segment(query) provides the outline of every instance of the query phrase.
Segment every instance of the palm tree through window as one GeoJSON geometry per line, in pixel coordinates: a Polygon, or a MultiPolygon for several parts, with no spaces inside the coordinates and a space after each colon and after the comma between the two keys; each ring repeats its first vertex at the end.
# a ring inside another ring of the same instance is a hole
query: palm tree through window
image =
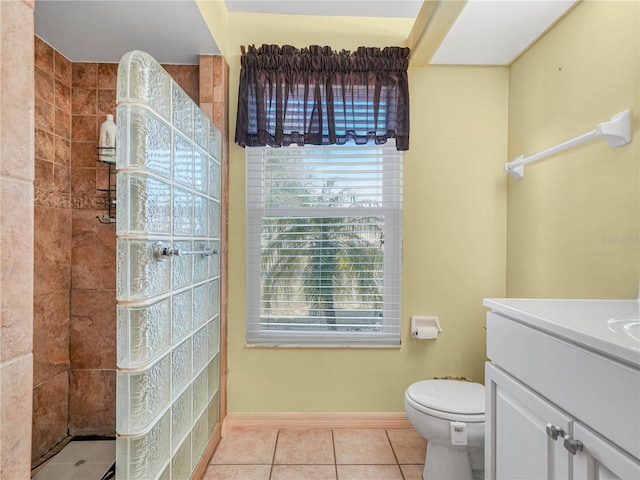
{"type": "Polygon", "coordinates": [[[250,343],[354,344],[399,344],[399,308],[402,182],[401,153],[392,145],[247,148],[247,291],[248,321],[247,338],[250,343]]]}

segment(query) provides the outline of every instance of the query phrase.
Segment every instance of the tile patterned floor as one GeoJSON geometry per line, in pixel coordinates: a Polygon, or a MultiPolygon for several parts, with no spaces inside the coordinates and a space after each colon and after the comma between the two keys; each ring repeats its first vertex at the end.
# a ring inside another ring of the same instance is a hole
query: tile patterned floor
{"type": "Polygon", "coordinates": [[[289,429],[230,429],[219,445],[202,480],[421,480],[427,442],[412,429],[313,429],[309,430],[289,429]]]}

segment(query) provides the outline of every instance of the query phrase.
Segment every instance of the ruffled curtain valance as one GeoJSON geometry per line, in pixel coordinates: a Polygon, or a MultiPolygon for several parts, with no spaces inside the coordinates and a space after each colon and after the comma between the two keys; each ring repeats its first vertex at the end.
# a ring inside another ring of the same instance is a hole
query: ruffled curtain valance
{"type": "Polygon", "coordinates": [[[371,47],[360,47],[354,52],[344,50],[337,52],[328,47],[312,46],[300,49],[291,46],[264,45],[258,48],[251,46],[242,49],[235,142],[243,147],[270,146],[343,144],[352,139],[357,144],[364,144],[371,140],[383,145],[389,138],[395,138],[397,150],[409,150],[409,99],[407,74],[409,49],[398,47],[375,48],[371,47]]]}

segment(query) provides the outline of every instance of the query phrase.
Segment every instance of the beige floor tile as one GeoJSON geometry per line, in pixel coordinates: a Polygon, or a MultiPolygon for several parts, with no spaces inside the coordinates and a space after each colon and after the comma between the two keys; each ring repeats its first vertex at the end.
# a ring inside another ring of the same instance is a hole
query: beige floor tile
{"type": "Polygon", "coordinates": [[[334,441],[337,464],[375,465],[378,464],[396,464],[396,460],[390,443],[384,430],[370,429],[346,429],[344,430],[334,430],[334,441]]]}
{"type": "Polygon", "coordinates": [[[421,437],[414,429],[388,429],[387,433],[399,464],[424,464],[426,453],[426,440],[421,437]]]}
{"type": "Polygon", "coordinates": [[[211,464],[208,467],[202,480],[270,480],[271,465],[215,465],[211,464]]]}
{"type": "Polygon", "coordinates": [[[222,439],[212,459],[211,463],[221,465],[256,464],[272,464],[278,430],[276,429],[230,429],[222,439]]]}
{"type": "Polygon", "coordinates": [[[423,475],[424,465],[420,464],[421,465],[417,465],[400,465],[400,467],[404,477],[404,480],[423,480],[423,475]]]}
{"type": "Polygon", "coordinates": [[[271,480],[336,480],[336,469],[335,465],[274,465],[272,471],[271,480]]]}
{"type": "Polygon", "coordinates": [[[338,480],[403,480],[403,477],[398,465],[338,465],[337,468],[338,476],[338,480]]]}
{"type": "Polygon", "coordinates": [[[297,429],[284,429],[279,431],[276,449],[274,464],[293,465],[302,465],[335,464],[335,459],[333,445],[333,439],[331,430],[327,429],[295,430],[297,429]]]}

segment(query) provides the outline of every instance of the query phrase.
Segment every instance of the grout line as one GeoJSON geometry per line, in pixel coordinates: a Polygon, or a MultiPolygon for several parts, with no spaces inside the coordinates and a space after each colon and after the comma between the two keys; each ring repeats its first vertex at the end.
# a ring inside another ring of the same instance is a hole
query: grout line
{"type": "Polygon", "coordinates": [[[335,443],[334,431],[332,428],[331,432],[332,442],[333,451],[334,467],[335,478],[338,479],[337,462],[337,456],[336,452],[335,443]]]}
{"type": "Polygon", "coordinates": [[[280,429],[277,430],[275,445],[274,444],[274,449],[271,464],[269,476],[269,479],[271,479],[273,475],[273,471],[274,467],[276,454],[277,450],[279,437],[280,433],[280,429]]]}
{"type": "Polygon", "coordinates": [[[402,479],[405,480],[404,474],[400,465],[399,462],[397,455],[393,446],[393,444],[389,436],[388,431],[389,430],[385,429],[385,434],[387,438],[396,462],[396,464],[400,472],[402,479]]]}

